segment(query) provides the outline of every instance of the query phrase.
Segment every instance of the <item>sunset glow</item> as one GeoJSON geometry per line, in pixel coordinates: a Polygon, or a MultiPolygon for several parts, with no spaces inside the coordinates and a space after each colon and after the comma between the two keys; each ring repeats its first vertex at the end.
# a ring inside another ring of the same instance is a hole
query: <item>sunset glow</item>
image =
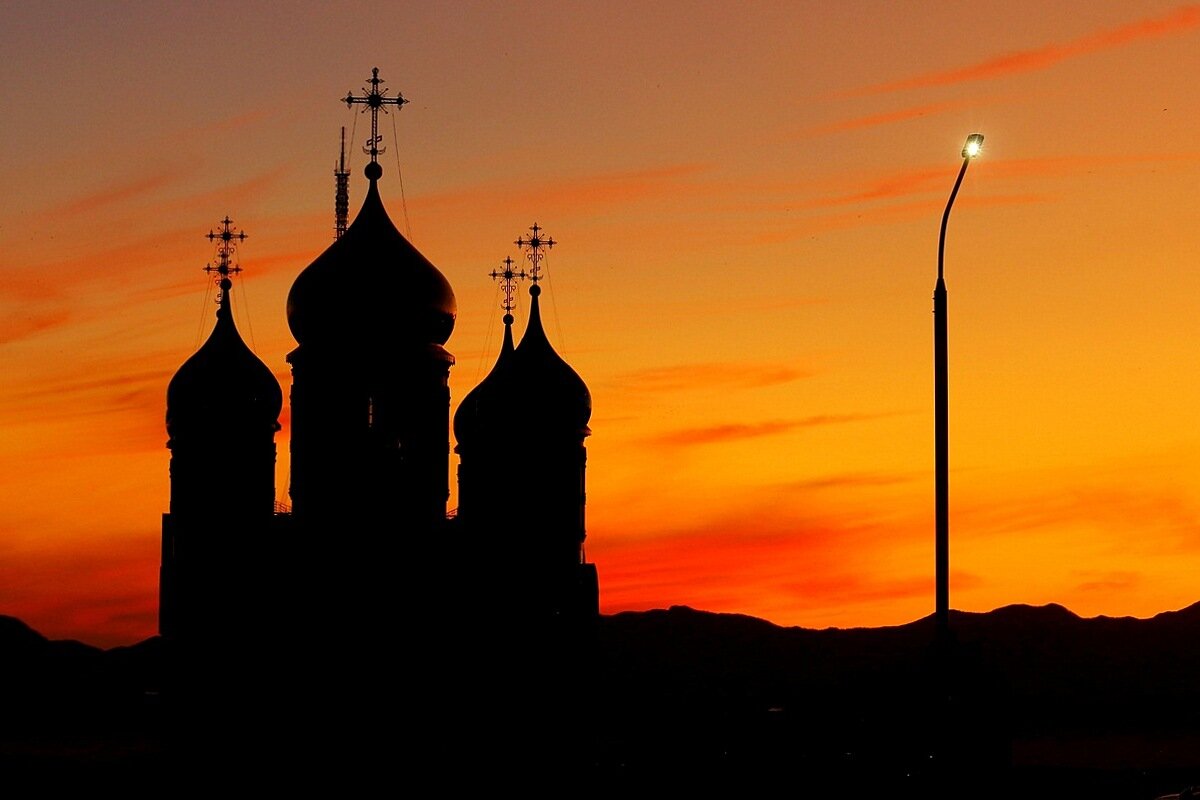
{"type": "MultiPolygon", "coordinates": [[[[140,4],[115,6],[8,4],[0,12],[3,196],[0,200],[0,609],[49,635],[113,646],[155,634],[161,514],[168,509],[165,385],[213,327],[209,231],[227,213],[247,232],[232,300],[240,333],[289,390],[284,302],[293,278],[333,241],[333,173],[342,125],[352,141],[351,218],[363,200],[366,121],[339,101],[375,68],[410,103],[380,119],[383,200],[394,222],[452,283],[460,312],[450,341],[452,410],[494,363],[502,332],[499,288],[489,277],[534,220],[553,232],[541,305],[547,336],[590,386],[594,407],[588,449],[587,557],[598,567],[603,612],[685,605],[813,627],[894,625],[933,613],[932,305],[940,215],[974,130],[988,137],[957,201],[945,253],[949,286],[951,606],[979,612],[1010,603],[1061,603],[1078,613],[1146,616],[1196,602],[1200,554],[1200,223],[1197,219],[1200,4],[1104,1],[1050,5],[1018,0],[955,16],[941,3],[388,4],[140,4]]],[[[284,405],[276,491],[286,500],[290,424],[284,405]]],[[[524,330],[529,298],[519,291],[514,332],[524,330]]],[[[521,504],[521,476],[513,476],[513,510],[521,504]]]]}

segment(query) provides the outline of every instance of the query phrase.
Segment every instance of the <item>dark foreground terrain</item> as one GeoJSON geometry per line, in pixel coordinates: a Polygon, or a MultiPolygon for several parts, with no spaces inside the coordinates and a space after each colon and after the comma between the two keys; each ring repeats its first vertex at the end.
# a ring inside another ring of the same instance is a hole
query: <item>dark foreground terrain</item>
{"type": "MultiPolygon", "coordinates": [[[[526,714],[521,692],[536,691],[538,664],[525,664],[518,653],[503,653],[523,678],[512,684],[484,681],[487,694],[514,694],[495,706],[469,687],[488,659],[458,664],[436,685],[408,678],[406,665],[421,654],[397,645],[397,683],[384,693],[367,686],[346,686],[325,694],[335,706],[356,709],[335,718],[293,712],[287,724],[261,726],[250,757],[242,753],[237,773],[263,785],[304,785],[310,777],[344,783],[346,773],[366,770],[403,784],[407,776],[436,776],[446,788],[562,780],[576,794],[627,794],[650,789],[774,797],[782,785],[795,797],[884,796],[1155,798],[1200,783],[1200,609],[1200,604],[1150,619],[1077,617],[1062,607],[1009,606],[986,614],[953,613],[954,645],[934,648],[932,619],[892,628],[821,631],[778,627],[758,619],[675,608],[603,617],[574,675],[554,677],[553,712],[526,714]],[[361,760],[320,763],[330,747],[357,751],[361,760]],[[455,694],[441,704],[436,692],[455,694]]],[[[105,651],[76,642],[47,640],[15,619],[0,616],[0,775],[41,784],[114,782],[132,791],[218,775],[226,738],[250,739],[237,712],[215,714],[181,735],[162,694],[163,648],[159,639],[105,651]]],[[[312,673],[289,689],[299,705],[313,688],[312,673]]],[[[336,659],[336,651],[314,641],[313,652],[336,659]]]]}

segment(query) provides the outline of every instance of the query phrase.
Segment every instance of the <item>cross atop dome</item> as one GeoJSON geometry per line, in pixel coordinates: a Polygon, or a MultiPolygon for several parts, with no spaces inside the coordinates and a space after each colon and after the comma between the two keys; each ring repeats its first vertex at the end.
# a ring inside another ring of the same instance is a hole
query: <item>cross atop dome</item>
{"type": "Polygon", "coordinates": [[[543,236],[543,230],[536,222],[528,229],[532,232],[531,236],[521,236],[514,242],[520,250],[529,250],[525,257],[532,263],[529,277],[534,285],[533,289],[541,279],[541,262],[545,254],[542,250],[550,250],[557,242],[551,237],[543,236]]]}
{"type": "Polygon", "coordinates": [[[377,158],[380,153],[385,152],[385,148],[378,147],[383,137],[378,133],[378,117],[380,110],[388,114],[387,105],[397,106],[397,110],[409,101],[398,93],[396,97],[386,97],[389,90],[379,88],[385,81],[378,77],[379,68],[372,68],[372,77],[367,81],[372,88],[363,87],[363,95],[357,97],[350,91],[343,100],[351,110],[356,105],[363,105],[362,113],[371,112],[371,136],[362,150],[370,156],[371,161],[365,170],[368,178],[375,181],[381,174],[381,168],[377,166],[377,158]]]}
{"type": "Polygon", "coordinates": [[[502,306],[505,312],[505,324],[511,324],[511,312],[515,306],[514,296],[517,280],[527,278],[528,274],[523,271],[514,271],[513,266],[515,262],[511,257],[506,257],[503,261],[504,267],[502,271],[493,270],[489,275],[493,280],[502,280],[501,287],[504,294],[502,306]]]}
{"type": "Polygon", "coordinates": [[[221,228],[216,231],[211,230],[206,236],[209,240],[217,243],[217,265],[208,264],[202,269],[210,273],[217,273],[216,280],[221,291],[218,301],[222,306],[226,304],[228,291],[231,287],[230,275],[242,272],[241,267],[233,262],[237,249],[238,243],[244,241],[247,235],[244,231],[236,230],[233,226],[233,222],[227,215],[221,222],[221,228]]]}

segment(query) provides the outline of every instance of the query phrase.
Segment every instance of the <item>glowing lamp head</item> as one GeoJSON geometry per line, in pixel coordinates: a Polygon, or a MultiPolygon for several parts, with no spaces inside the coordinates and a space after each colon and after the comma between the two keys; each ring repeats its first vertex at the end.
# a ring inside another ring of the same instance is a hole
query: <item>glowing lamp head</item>
{"type": "Polygon", "coordinates": [[[969,136],[962,151],[963,158],[975,158],[981,151],[984,138],[982,134],[976,133],[969,136]]]}

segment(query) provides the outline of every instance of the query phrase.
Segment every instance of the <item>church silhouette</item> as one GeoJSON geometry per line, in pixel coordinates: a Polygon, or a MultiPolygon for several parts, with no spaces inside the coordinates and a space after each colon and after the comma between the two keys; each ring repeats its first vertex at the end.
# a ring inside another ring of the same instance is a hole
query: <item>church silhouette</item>
{"type": "MultiPolygon", "coordinates": [[[[345,98],[371,112],[367,194],[356,219],[296,277],[287,298],[287,321],[298,345],[292,352],[290,509],[275,503],[276,441],[284,395],[271,370],[245,345],[234,323],[230,295],[240,234],[227,216],[209,237],[217,243],[218,310],[210,338],[179,369],[168,386],[166,421],[170,459],[170,511],[163,515],[160,624],[169,666],[165,697],[185,720],[231,713],[243,720],[257,706],[278,730],[296,723],[302,730],[357,716],[344,690],[395,686],[401,670],[426,703],[435,694],[476,710],[498,687],[520,685],[549,699],[554,687],[522,667],[547,654],[574,660],[599,615],[597,572],[585,556],[585,462],[591,399],[586,384],[551,346],[540,317],[542,257],[554,243],[536,224],[515,243],[529,255],[530,273],[514,272],[510,258],[503,273],[505,304],[503,348],[493,369],[461,402],[453,426],[458,456],[459,507],[449,514],[450,432],[448,375],[455,359],[445,347],[456,321],[456,299],[446,277],[395,228],[381,201],[377,114],[406,101],[388,96],[376,69],[364,95],[345,98]],[[531,278],[529,317],[519,343],[513,341],[512,293],[520,277],[531,278]],[[488,678],[474,680],[467,700],[460,681],[465,660],[488,678]]],[[[346,206],[344,166],[338,177],[338,211],[346,206]]]]}

